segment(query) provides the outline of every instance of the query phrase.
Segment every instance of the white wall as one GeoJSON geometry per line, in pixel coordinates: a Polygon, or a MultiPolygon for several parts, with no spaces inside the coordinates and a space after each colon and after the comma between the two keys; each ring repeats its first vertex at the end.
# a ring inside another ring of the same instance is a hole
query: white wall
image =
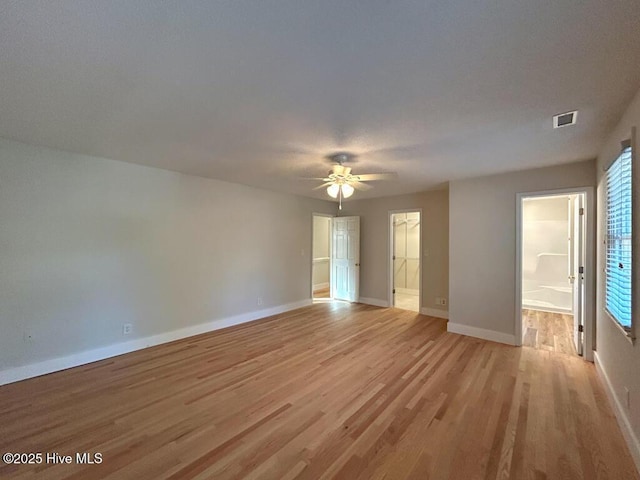
{"type": "Polygon", "coordinates": [[[489,332],[492,339],[514,344],[515,338],[516,193],[590,186],[595,185],[595,170],[593,161],[558,166],[483,177],[451,182],[449,189],[450,196],[449,269],[450,280],[449,325],[455,324],[469,332],[474,332],[478,335],[489,332]]]}
{"type": "MultiPolygon", "coordinates": [[[[598,293],[596,312],[596,330],[597,362],[606,373],[621,416],[623,429],[631,443],[637,466],[640,470],[640,339],[633,346],[617,327],[604,310],[604,296],[605,288],[603,271],[606,251],[602,242],[597,242],[598,276],[598,293]],[[626,408],[626,396],[625,387],[630,391],[630,408],[626,408]]],[[[597,239],[603,239],[606,231],[605,223],[606,219],[605,201],[606,195],[604,168],[620,154],[620,142],[630,137],[631,126],[640,129],[640,90],[631,103],[618,125],[609,136],[598,158],[597,166],[598,188],[598,208],[599,214],[597,239]]],[[[634,307],[633,314],[634,322],[640,322],[640,282],[635,282],[640,264],[638,260],[640,253],[640,195],[635,195],[633,207],[633,226],[634,242],[633,246],[634,290],[634,307]]],[[[636,194],[640,187],[640,170],[638,150],[639,146],[637,139],[635,144],[633,189],[636,194]]],[[[636,325],[636,336],[640,335],[640,330],[636,325]]]]}
{"type": "Polygon", "coordinates": [[[448,194],[447,190],[438,190],[414,194],[363,200],[348,200],[343,203],[343,210],[338,213],[342,216],[357,215],[361,217],[360,284],[360,299],[371,299],[382,304],[388,302],[389,262],[389,211],[396,210],[422,209],[422,239],[423,243],[422,262],[422,275],[423,303],[422,308],[440,316],[447,316],[447,306],[435,305],[435,297],[448,297],[448,257],[449,253],[448,244],[449,215],[448,194]]]}
{"type": "Polygon", "coordinates": [[[0,139],[0,370],[170,331],[250,312],[300,302],[310,297],[311,212],[335,213],[335,204],[110,160],[71,154],[0,139]],[[133,335],[122,337],[122,323],[133,323],[133,335]]]}
{"type": "Polygon", "coordinates": [[[330,253],[331,231],[331,217],[315,216],[313,218],[313,282],[314,288],[327,288],[330,277],[330,263],[329,259],[330,253]]]}

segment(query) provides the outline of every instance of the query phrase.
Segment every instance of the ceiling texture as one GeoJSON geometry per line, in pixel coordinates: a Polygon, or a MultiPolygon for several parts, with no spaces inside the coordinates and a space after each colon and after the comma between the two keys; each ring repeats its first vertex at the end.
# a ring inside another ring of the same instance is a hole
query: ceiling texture
{"type": "Polygon", "coordinates": [[[326,156],[342,150],[357,154],[351,165],[355,174],[398,171],[398,179],[374,183],[373,190],[355,193],[354,199],[422,191],[462,178],[592,159],[640,85],[640,0],[415,0],[288,0],[177,0],[173,1],[127,0],[1,0],[0,5],[0,136],[18,141],[329,200],[325,191],[311,191],[316,184],[298,177],[326,175],[331,166],[326,156]],[[552,115],[574,109],[580,110],[577,126],[553,130],[552,115]]]}

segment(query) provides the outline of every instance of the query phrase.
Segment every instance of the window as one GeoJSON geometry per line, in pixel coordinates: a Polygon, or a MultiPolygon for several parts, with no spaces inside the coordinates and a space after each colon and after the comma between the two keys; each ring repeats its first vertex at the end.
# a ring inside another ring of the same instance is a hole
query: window
{"type": "Polygon", "coordinates": [[[607,201],[606,216],[606,297],[605,302],[607,311],[628,333],[631,329],[632,307],[632,154],[630,146],[625,146],[620,156],[616,159],[608,170],[606,176],[607,201]]]}

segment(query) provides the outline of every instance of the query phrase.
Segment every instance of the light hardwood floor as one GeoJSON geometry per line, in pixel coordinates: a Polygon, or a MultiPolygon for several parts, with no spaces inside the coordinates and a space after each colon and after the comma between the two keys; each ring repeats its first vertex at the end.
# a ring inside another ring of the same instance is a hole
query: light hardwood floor
{"type": "Polygon", "coordinates": [[[406,294],[400,293],[394,293],[394,304],[395,308],[413,311],[414,312],[419,312],[419,295],[406,294]]]}
{"type": "Polygon", "coordinates": [[[524,332],[523,344],[529,347],[577,356],[577,353],[573,341],[573,316],[569,314],[565,314],[522,309],[524,332]]]}
{"type": "Polygon", "coordinates": [[[0,466],[0,478],[91,479],[348,479],[639,479],[592,365],[579,358],[525,347],[518,348],[447,333],[445,321],[405,311],[358,305],[324,303],[244,325],[202,335],[34,379],[0,387],[0,452],[102,452],[104,461],[98,465],[0,466]]]}
{"type": "Polygon", "coordinates": [[[319,298],[326,299],[330,298],[330,287],[320,289],[316,290],[313,291],[313,297],[315,298],[319,298]]]}

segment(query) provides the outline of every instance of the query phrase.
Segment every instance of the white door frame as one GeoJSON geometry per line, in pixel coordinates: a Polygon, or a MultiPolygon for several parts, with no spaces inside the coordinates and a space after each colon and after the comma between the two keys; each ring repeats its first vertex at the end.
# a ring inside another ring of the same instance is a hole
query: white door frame
{"type": "Polygon", "coordinates": [[[595,325],[594,316],[596,299],[595,290],[596,273],[595,268],[595,225],[596,227],[594,187],[583,187],[516,193],[516,254],[515,277],[515,346],[521,346],[523,333],[522,324],[522,219],[522,206],[525,198],[561,195],[585,194],[585,226],[586,236],[585,241],[586,251],[585,255],[586,261],[584,276],[585,298],[584,327],[584,359],[593,362],[593,349],[595,337],[595,325]]]}
{"type": "Polygon", "coordinates": [[[418,313],[422,313],[423,303],[423,213],[422,208],[410,208],[404,209],[388,211],[388,223],[389,229],[388,236],[387,249],[388,289],[388,306],[394,307],[393,287],[394,283],[394,274],[393,251],[394,242],[393,215],[398,214],[415,212],[419,212],[420,216],[419,247],[419,309],[418,313]]]}
{"type": "Polygon", "coordinates": [[[311,218],[311,233],[310,262],[311,266],[310,277],[310,297],[313,302],[314,297],[313,294],[313,285],[314,257],[313,253],[314,233],[315,228],[314,221],[314,216],[331,218],[329,229],[330,240],[329,238],[329,274],[330,296],[331,301],[333,298],[333,284],[332,277],[333,273],[332,256],[332,250],[333,246],[332,237],[332,221],[335,216],[331,214],[317,213],[312,213],[311,218]]]}
{"type": "MultiPolygon", "coordinates": [[[[586,213],[585,205],[586,201],[585,195],[579,195],[575,197],[575,203],[569,203],[571,211],[570,237],[573,251],[570,248],[570,253],[573,257],[571,263],[573,267],[570,273],[573,281],[571,286],[573,298],[572,301],[572,311],[574,315],[578,312],[584,318],[584,308],[586,304],[586,291],[584,277],[579,271],[576,274],[576,268],[583,266],[586,261],[586,242],[585,215],[580,215],[581,210],[586,213]],[[576,238],[582,239],[582,243],[576,242],[576,238]]],[[[579,327],[574,319],[573,341],[578,354],[584,357],[584,345],[586,341],[584,333],[579,331],[579,327]]]]}

